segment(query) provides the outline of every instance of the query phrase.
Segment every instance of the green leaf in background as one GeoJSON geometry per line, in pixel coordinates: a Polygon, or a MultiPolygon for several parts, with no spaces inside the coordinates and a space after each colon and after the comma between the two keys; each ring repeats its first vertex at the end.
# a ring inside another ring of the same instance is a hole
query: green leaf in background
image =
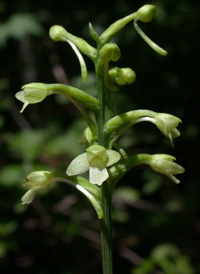
{"type": "Polygon", "coordinates": [[[36,16],[32,15],[33,14],[19,13],[15,13],[5,22],[4,23],[0,23],[0,47],[5,47],[6,43],[9,38],[13,38],[19,40],[23,38],[24,36],[28,35],[32,35],[39,36],[43,33],[43,29],[36,16]]]}

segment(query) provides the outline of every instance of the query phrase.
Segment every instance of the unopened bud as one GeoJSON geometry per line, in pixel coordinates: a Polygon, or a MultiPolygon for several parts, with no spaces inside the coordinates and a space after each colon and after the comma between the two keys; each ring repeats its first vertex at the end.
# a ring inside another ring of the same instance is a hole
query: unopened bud
{"type": "Polygon", "coordinates": [[[108,62],[111,61],[118,61],[121,56],[121,52],[118,46],[116,45],[118,44],[112,43],[107,43],[109,44],[105,44],[100,51],[100,55],[103,60],[108,62]]]}
{"type": "Polygon", "coordinates": [[[123,85],[130,84],[134,82],[136,78],[136,75],[134,71],[130,68],[121,68],[115,67],[110,70],[109,71],[109,78],[111,82],[115,82],[119,85],[123,85]]]}
{"type": "Polygon", "coordinates": [[[137,15],[138,20],[139,20],[146,23],[151,21],[153,18],[155,14],[155,7],[156,6],[152,5],[146,4],[148,5],[145,5],[139,9],[138,8],[137,15]]]}

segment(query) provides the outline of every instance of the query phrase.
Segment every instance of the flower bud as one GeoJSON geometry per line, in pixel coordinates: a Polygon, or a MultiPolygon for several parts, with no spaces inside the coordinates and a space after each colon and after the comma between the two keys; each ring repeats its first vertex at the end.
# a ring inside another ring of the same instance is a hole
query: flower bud
{"type": "Polygon", "coordinates": [[[138,8],[137,15],[137,19],[141,21],[146,23],[151,21],[153,19],[155,12],[155,7],[156,6],[152,5],[146,4],[148,5],[145,5],[139,9],[138,8]]]}
{"type": "Polygon", "coordinates": [[[121,56],[121,52],[118,46],[116,45],[118,44],[112,43],[107,43],[109,44],[105,44],[100,51],[100,55],[103,60],[108,62],[111,61],[118,61],[121,56]]]}
{"type": "Polygon", "coordinates": [[[115,67],[109,70],[109,80],[118,84],[119,85],[123,85],[130,84],[134,82],[136,78],[136,74],[135,73],[132,69],[128,68],[121,68],[115,67]]]}
{"type": "Polygon", "coordinates": [[[23,185],[25,188],[29,190],[29,191],[25,193],[25,194],[22,198],[22,203],[24,204],[28,204],[32,202],[36,193],[49,187],[52,182],[51,179],[54,177],[52,172],[46,171],[36,171],[31,173],[26,177],[26,181],[23,185]]]}
{"type": "Polygon", "coordinates": [[[55,41],[62,41],[62,36],[66,35],[67,31],[61,26],[57,25],[55,25],[51,27],[49,33],[50,38],[55,41]]]}

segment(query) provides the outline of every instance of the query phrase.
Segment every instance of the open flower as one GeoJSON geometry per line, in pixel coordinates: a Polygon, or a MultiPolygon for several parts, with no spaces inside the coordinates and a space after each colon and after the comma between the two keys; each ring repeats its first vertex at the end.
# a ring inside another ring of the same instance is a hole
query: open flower
{"type": "Polygon", "coordinates": [[[148,116],[148,115],[137,119],[136,122],[148,121],[156,125],[157,127],[163,134],[164,135],[169,138],[172,146],[173,146],[173,138],[179,137],[180,135],[180,133],[177,127],[181,121],[182,120],[173,115],[164,113],[156,113],[152,112],[152,115],[148,116]]]}
{"type": "Polygon", "coordinates": [[[180,135],[180,133],[178,129],[177,128],[178,124],[182,121],[180,119],[175,116],[168,114],[162,113],[160,113],[156,115],[155,122],[154,122],[156,125],[166,137],[170,138],[171,142],[174,137],[179,137],[180,135]]]}
{"type": "Polygon", "coordinates": [[[165,175],[174,182],[177,183],[181,182],[173,175],[176,175],[180,174],[184,172],[184,168],[173,161],[177,159],[176,158],[170,155],[164,154],[157,154],[149,156],[148,154],[148,158],[150,156],[150,159],[142,161],[145,163],[151,166],[151,168],[157,172],[158,172],[165,175]]]}
{"type": "Polygon", "coordinates": [[[67,175],[72,176],[81,174],[85,172],[89,171],[89,179],[90,183],[100,185],[105,181],[106,181],[109,176],[108,172],[106,168],[112,165],[117,162],[118,162],[121,157],[121,155],[117,152],[113,150],[106,149],[102,146],[98,144],[95,143],[86,149],[86,152],[76,157],[70,164],[66,171],[67,175]]]}
{"type": "Polygon", "coordinates": [[[21,112],[30,104],[34,104],[43,101],[49,94],[49,92],[45,84],[41,83],[30,83],[28,84],[27,84],[22,87],[22,91],[17,92],[16,95],[15,95],[18,100],[24,103],[21,112]]]}
{"type": "Polygon", "coordinates": [[[30,204],[33,200],[36,194],[36,193],[49,187],[52,182],[54,182],[50,180],[53,178],[53,173],[48,171],[34,171],[36,172],[31,172],[26,178],[26,182],[22,185],[28,190],[24,195],[21,200],[22,200],[22,204],[30,204]]]}

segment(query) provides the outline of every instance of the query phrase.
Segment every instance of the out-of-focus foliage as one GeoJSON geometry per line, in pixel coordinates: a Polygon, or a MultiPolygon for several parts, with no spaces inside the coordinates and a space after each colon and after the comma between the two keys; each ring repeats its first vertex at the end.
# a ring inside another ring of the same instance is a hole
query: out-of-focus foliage
{"type": "Polygon", "coordinates": [[[13,38],[19,40],[23,39],[26,35],[33,35],[40,36],[42,32],[42,28],[41,26],[35,18],[30,14],[16,14],[18,13],[11,15],[7,22],[2,23],[0,26],[0,47],[5,47],[6,43],[9,38],[13,38]]]}
{"type": "MultiPolygon", "coordinates": [[[[25,191],[22,186],[28,173],[34,170],[65,170],[72,159],[83,151],[84,147],[77,144],[86,125],[72,105],[60,97],[50,97],[38,105],[32,105],[20,114],[21,105],[16,101],[14,94],[25,84],[30,82],[61,83],[70,83],[94,95],[95,88],[92,64],[88,60],[89,75],[88,82],[82,88],[78,61],[67,45],[51,41],[48,35],[49,28],[55,24],[62,25],[72,33],[83,37],[93,44],[88,29],[88,22],[92,22],[96,30],[100,32],[116,20],[137,10],[145,1],[101,1],[27,1],[23,0],[13,1],[0,0],[0,195],[0,273],[63,273],[68,274],[101,273],[101,255],[98,225],[94,211],[83,197],[66,185],[58,184],[41,193],[31,206],[22,206],[20,200],[25,191]]],[[[199,70],[198,66],[199,44],[198,35],[200,23],[198,4],[194,1],[149,1],[157,7],[155,19],[148,25],[140,23],[145,32],[168,51],[168,57],[157,56],[141,39],[130,24],[115,38],[121,49],[122,57],[119,61],[120,67],[132,67],[136,72],[136,82],[119,93],[114,94],[113,102],[118,113],[136,108],[150,109],[160,112],[172,113],[184,120],[180,128],[182,134],[175,142],[173,154],[186,170],[185,174],[180,176],[181,184],[177,186],[164,177],[145,167],[139,167],[126,175],[114,193],[113,202],[113,224],[115,273],[143,273],[190,274],[200,272],[200,240],[199,198],[200,188],[198,171],[200,146],[199,139],[199,70]]],[[[136,126],[119,140],[130,154],[146,152],[153,153],[171,153],[172,149],[168,141],[152,126],[144,123],[136,126]]]]}
{"type": "Polygon", "coordinates": [[[172,244],[166,243],[164,243],[154,248],[151,252],[150,256],[142,261],[140,265],[140,266],[134,268],[132,272],[132,274],[149,274],[156,270],[156,267],[158,267],[164,272],[162,273],[171,274],[176,274],[180,273],[185,274],[195,274],[194,269],[191,265],[191,263],[188,257],[180,254],[180,252],[176,246],[172,244]]]}

